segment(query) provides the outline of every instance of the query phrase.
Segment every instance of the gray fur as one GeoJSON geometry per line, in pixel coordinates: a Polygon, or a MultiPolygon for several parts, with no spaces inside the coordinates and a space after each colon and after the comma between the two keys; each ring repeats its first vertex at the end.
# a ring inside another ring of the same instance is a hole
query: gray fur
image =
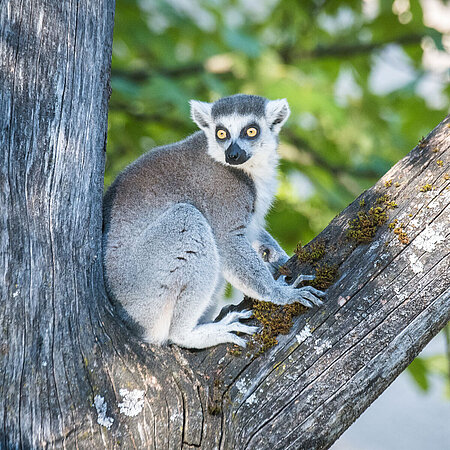
{"type": "Polygon", "coordinates": [[[231,96],[222,98],[214,103],[211,110],[211,115],[214,120],[222,116],[228,116],[235,114],[243,116],[248,115],[253,115],[257,117],[263,117],[265,114],[265,106],[268,99],[254,95],[248,95],[238,94],[231,96]]]}
{"type": "MultiPolygon", "coordinates": [[[[287,260],[287,255],[263,227],[263,220],[273,196],[273,177],[276,172],[276,137],[271,130],[273,113],[261,117],[258,107],[252,113],[248,106],[254,100],[245,96],[235,96],[225,102],[234,105],[231,118],[221,113],[221,120],[227,120],[234,139],[238,139],[236,111],[245,111],[243,124],[251,115],[261,129],[261,135],[252,143],[246,142],[250,160],[235,167],[223,162],[220,154],[224,149],[215,142],[211,112],[216,104],[192,102],[192,117],[204,129],[175,144],[157,148],[143,155],[122,172],[107,191],[104,200],[104,267],[108,293],[144,331],[144,340],[156,344],[174,343],[187,348],[202,348],[224,343],[233,343],[244,346],[246,342],[234,332],[253,334],[258,329],[238,322],[250,316],[248,312],[230,313],[218,322],[211,322],[217,315],[225,279],[247,295],[257,299],[283,304],[299,301],[308,306],[321,303],[317,296],[323,293],[304,288],[296,289],[272,278],[272,274],[278,266],[287,260]],[[239,100],[247,105],[239,110],[239,100]]],[[[286,101],[270,101],[263,99],[266,111],[285,111],[283,122],[289,113],[286,101]]]]}

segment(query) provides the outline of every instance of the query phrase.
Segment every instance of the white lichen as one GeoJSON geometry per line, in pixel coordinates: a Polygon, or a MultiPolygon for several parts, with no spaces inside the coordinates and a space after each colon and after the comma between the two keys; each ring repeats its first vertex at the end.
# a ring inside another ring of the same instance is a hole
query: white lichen
{"type": "Polygon", "coordinates": [[[350,296],[345,297],[341,296],[339,296],[338,299],[338,305],[342,307],[343,306],[345,305],[350,298],[350,296]]]}
{"type": "Polygon", "coordinates": [[[97,394],[94,398],[94,402],[93,406],[95,406],[97,413],[98,417],[97,418],[97,423],[109,429],[112,425],[114,421],[115,420],[111,417],[107,417],[106,413],[107,411],[107,405],[103,397],[97,394]]]}
{"type": "Polygon", "coordinates": [[[243,379],[236,381],[236,387],[241,394],[242,394],[246,393],[248,389],[247,386],[247,385],[244,379],[243,379]]]}
{"type": "Polygon", "coordinates": [[[258,400],[255,394],[250,395],[247,399],[246,402],[247,403],[250,405],[254,405],[252,404],[258,403],[258,400]]]}
{"type": "Polygon", "coordinates": [[[412,271],[416,274],[423,272],[424,268],[423,264],[420,262],[418,256],[414,254],[411,254],[409,257],[410,264],[412,271]]]}
{"type": "Polygon", "coordinates": [[[429,225],[413,241],[413,245],[419,249],[429,252],[433,251],[435,249],[436,245],[444,241],[445,239],[444,235],[439,234],[440,230],[438,229],[434,229],[432,225],[429,225]]]}
{"type": "Polygon", "coordinates": [[[183,417],[181,413],[177,412],[175,412],[171,414],[169,419],[171,423],[172,422],[177,421],[182,421],[183,417]]]}
{"type": "Polygon", "coordinates": [[[319,355],[323,353],[326,349],[328,349],[332,347],[332,344],[328,341],[324,341],[323,343],[314,347],[315,352],[319,355]]]}
{"type": "Polygon", "coordinates": [[[121,414],[131,417],[137,416],[142,410],[144,405],[144,391],[136,389],[130,391],[127,389],[123,388],[118,391],[122,398],[122,402],[118,404],[119,409],[121,414]]]}
{"type": "Polygon", "coordinates": [[[305,325],[305,326],[301,332],[295,336],[299,344],[306,340],[308,337],[312,336],[311,330],[309,326],[310,325],[305,325]]]}
{"type": "Polygon", "coordinates": [[[154,376],[150,376],[148,379],[148,385],[152,387],[154,389],[159,391],[162,389],[159,383],[158,382],[157,378],[154,376]]]}

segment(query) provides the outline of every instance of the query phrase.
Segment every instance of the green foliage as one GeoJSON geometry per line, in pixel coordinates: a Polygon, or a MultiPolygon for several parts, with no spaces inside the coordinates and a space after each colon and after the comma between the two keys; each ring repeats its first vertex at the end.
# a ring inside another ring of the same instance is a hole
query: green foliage
{"type": "Polygon", "coordinates": [[[408,367],[408,371],[418,387],[425,392],[428,392],[430,387],[430,379],[434,376],[440,377],[446,382],[445,391],[445,396],[450,399],[450,375],[448,371],[448,360],[445,355],[441,354],[425,357],[417,357],[408,367]]]}
{"type": "Polygon", "coordinates": [[[188,99],[194,98],[209,101],[238,92],[253,93],[272,98],[288,98],[293,113],[282,133],[280,151],[283,157],[280,190],[273,212],[268,217],[269,226],[290,252],[300,240],[307,242],[325,226],[331,218],[378,178],[408,151],[442,119],[446,109],[432,109],[415,90],[428,73],[422,64],[423,51],[420,44],[424,36],[439,49],[443,49],[441,33],[423,24],[423,13],[419,2],[410,2],[410,10],[401,17],[393,12],[392,1],[381,1],[378,13],[363,12],[361,1],[321,2],[299,2],[295,0],[251,2],[193,0],[189,5],[173,0],[118,0],[116,8],[107,162],[105,182],[109,184],[124,166],[151,147],[176,141],[197,130],[189,117],[188,99]],[[389,43],[401,49],[413,73],[411,83],[378,96],[371,87],[374,68],[389,43]],[[292,174],[301,174],[308,188],[306,192],[302,186],[292,182],[292,174]],[[350,89],[338,88],[343,79],[350,84],[350,89]]]}
{"type": "Polygon", "coordinates": [[[429,390],[431,377],[439,377],[443,379],[445,384],[445,396],[450,400],[450,323],[447,323],[439,336],[445,340],[446,350],[446,354],[440,354],[424,357],[417,357],[408,367],[408,372],[419,388],[426,392],[429,390]]]}
{"type": "Polygon", "coordinates": [[[423,358],[417,357],[410,365],[408,368],[409,372],[418,386],[424,391],[428,391],[429,389],[428,371],[427,366],[423,358]]]}

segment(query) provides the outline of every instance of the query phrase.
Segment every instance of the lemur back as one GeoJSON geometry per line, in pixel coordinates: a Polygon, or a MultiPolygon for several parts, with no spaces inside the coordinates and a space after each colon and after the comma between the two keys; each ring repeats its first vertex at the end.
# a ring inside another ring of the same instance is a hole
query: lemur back
{"type": "Polygon", "coordinates": [[[128,241],[135,232],[139,233],[171,205],[178,203],[187,203],[196,207],[205,217],[212,228],[215,235],[219,235],[235,226],[249,220],[254,208],[256,194],[253,182],[248,175],[237,169],[223,165],[212,159],[207,153],[207,141],[204,133],[200,131],[180,142],[167,146],[156,148],[140,157],[120,174],[108,190],[104,199],[105,229],[109,244],[122,248],[122,241],[128,241]]]}
{"type": "MultiPolygon", "coordinates": [[[[289,113],[286,101],[269,101],[261,97],[239,95],[222,99],[213,104],[191,102],[193,119],[202,130],[177,143],[152,150],[139,158],[121,173],[106,193],[104,200],[104,264],[106,285],[111,298],[123,307],[129,316],[142,327],[144,341],[155,344],[173,343],[188,348],[202,348],[229,342],[244,346],[246,341],[234,332],[253,334],[258,329],[238,321],[251,317],[251,311],[232,312],[216,323],[211,321],[217,316],[226,280],[250,297],[282,304],[299,301],[308,306],[319,305],[322,293],[309,286],[298,289],[287,285],[282,277],[277,283],[271,274],[287,260],[287,255],[263,227],[264,216],[270,204],[275,184],[277,135],[289,113]]],[[[302,281],[312,277],[302,276],[302,281]]]]}

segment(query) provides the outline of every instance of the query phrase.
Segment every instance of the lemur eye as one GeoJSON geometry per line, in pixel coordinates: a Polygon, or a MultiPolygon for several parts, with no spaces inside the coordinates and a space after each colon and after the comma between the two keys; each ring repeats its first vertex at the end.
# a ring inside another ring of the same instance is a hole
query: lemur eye
{"type": "Polygon", "coordinates": [[[223,140],[227,137],[227,133],[226,131],[222,129],[218,129],[216,132],[217,138],[221,140],[223,140]]]}
{"type": "Polygon", "coordinates": [[[255,127],[251,127],[247,129],[246,133],[248,137],[255,137],[257,135],[258,131],[255,127]]]}

